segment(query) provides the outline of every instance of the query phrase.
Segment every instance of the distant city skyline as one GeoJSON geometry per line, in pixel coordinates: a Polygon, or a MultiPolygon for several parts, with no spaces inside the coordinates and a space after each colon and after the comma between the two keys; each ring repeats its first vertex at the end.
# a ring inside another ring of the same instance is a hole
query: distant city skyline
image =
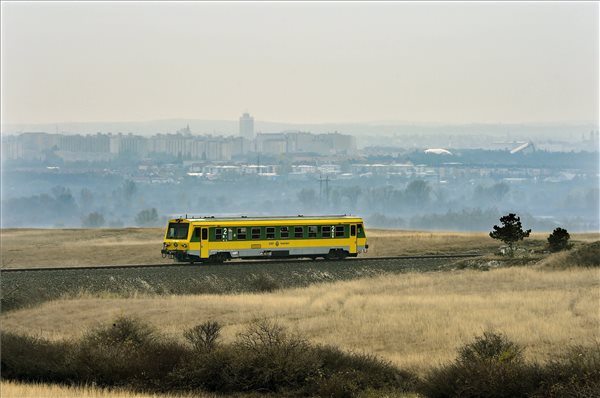
{"type": "Polygon", "coordinates": [[[247,110],[256,118],[255,127],[264,120],[293,124],[361,123],[480,124],[525,124],[588,123],[598,125],[598,2],[495,3],[419,3],[409,2],[353,3],[280,3],[46,2],[2,2],[2,74],[1,78],[2,126],[18,124],[119,123],[172,119],[235,120],[247,110]]]}

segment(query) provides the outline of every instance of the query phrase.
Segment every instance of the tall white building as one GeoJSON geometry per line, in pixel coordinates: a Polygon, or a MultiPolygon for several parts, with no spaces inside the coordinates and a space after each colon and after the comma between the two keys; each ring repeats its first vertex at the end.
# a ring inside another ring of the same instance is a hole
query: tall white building
{"type": "Polygon", "coordinates": [[[241,137],[248,140],[254,140],[254,118],[247,113],[244,113],[239,120],[239,132],[241,137]]]}

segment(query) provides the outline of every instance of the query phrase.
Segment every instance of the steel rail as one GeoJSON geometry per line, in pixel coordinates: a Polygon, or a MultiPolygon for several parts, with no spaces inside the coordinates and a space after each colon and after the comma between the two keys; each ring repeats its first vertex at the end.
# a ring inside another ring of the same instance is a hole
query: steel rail
{"type": "Polygon", "coordinates": [[[0,268],[0,273],[25,272],[32,272],[82,270],[125,269],[148,268],[188,267],[221,266],[240,264],[255,265],[259,264],[296,263],[343,262],[387,261],[400,260],[420,259],[469,258],[482,256],[482,254],[470,254],[454,254],[432,255],[404,256],[369,257],[338,259],[334,260],[326,259],[315,260],[305,259],[294,259],[284,260],[280,259],[274,260],[235,260],[220,264],[210,263],[206,263],[190,264],[186,262],[166,264],[130,264],[110,265],[59,267],[46,267],[42,266],[38,267],[18,268],[0,268]]]}

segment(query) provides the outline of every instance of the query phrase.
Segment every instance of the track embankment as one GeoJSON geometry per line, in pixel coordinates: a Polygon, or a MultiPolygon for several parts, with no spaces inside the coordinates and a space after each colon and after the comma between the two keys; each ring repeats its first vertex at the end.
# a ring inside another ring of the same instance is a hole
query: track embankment
{"type": "Polygon", "coordinates": [[[415,256],[347,259],[338,261],[317,260],[257,261],[233,261],[218,265],[156,264],[112,266],[6,269],[1,271],[0,286],[2,294],[1,303],[3,310],[16,309],[63,297],[105,294],[111,296],[128,297],[140,294],[176,295],[181,294],[223,294],[249,292],[264,292],[293,287],[304,287],[314,283],[331,282],[380,275],[386,273],[423,272],[453,269],[455,263],[477,255],[471,254],[455,255],[415,256]]]}
{"type": "MultiPolygon", "coordinates": [[[[31,267],[7,268],[0,268],[0,272],[40,272],[55,271],[78,270],[118,269],[143,268],[172,268],[176,266],[190,266],[192,267],[224,265],[231,264],[247,264],[251,265],[276,264],[282,264],[303,263],[312,260],[302,259],[276,260],[264,259],[266,260],[255,260],[239,261],[235,260],[221,264],[192,264],[184,263],[162,264],[137,264],[78,266],[52,267],[37,266],[31,267]]],[[[462,258],[477,257],[481,254],[466,253],[464,254],[430,255],[408,256],[392,256],[378,257],[356,258],[349,258],[342,260],[335,260],[337,261],[365,262],[380,261],[389,261],[413,259],[443,259],[462,258]]],[[[315,260],[315,263],[333,262],[334,260],[315,260]]]]}

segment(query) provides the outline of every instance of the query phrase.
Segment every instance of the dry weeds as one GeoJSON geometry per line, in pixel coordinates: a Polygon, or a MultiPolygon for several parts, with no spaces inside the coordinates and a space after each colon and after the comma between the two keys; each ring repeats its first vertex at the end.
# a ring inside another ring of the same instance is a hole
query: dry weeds
{"type": "Polygon", "coordinates": [[[559,351],[569,344],[587,344],[600,339],[600,269],[574,269],[555,271],[545,271],[526,268],[510,268],[488,271],[463,271],[451,273],[389,275],[353,281],[317,285],[306,288],[286,290],[268,294],[213,295],[150,297],[123,299],[91,297],[50,302],[37,307],[4,314],[0,319],[5,329],[57,339],[81,336],[83,330],[103,322],[109,322],[119,315],[132,315],[151,322],[166,334],[180,337],[183,330],[206,320],[216,320],[224,325],[223,335],[228,342],[255,318],[269,318],[305,335],[313,342],[334,345],[344,349],[377,354],[404,368],[413,368],[421,373],[440,361],[449,361],[454,357],[456,348],[487,329],[495,329],[503,332],[512,340],[525,346],[530,359],[546,360],[548,354],[559,351]]]}
{"type": "Polygon", "coordinates": [[[23,383],[8,381],[2,381],[0,384],[0,393],[3,398],[193,398],[201,398],[218,397],[213,394],[198,393],[191,395],[153,394],[140,394],[120,389],[107,389],[89,386],[85,387],[76,387],[62,386],[50,384],[36,383],[23,383]]]}
{"type": "MultiPolygon", "coordinates": [[[[161,258],[160,252],[164,230],[160,228],[126,228],[124,229],[6,229],[0,230],[1,245],[0,250],[1,266],[9,268],[13,267],[100,265],[172,263],[174,261],[161,258]]],[[[376,257],[381,256],[431,254],[480,251],[485,253],[495,251],[499,246],[499,242],[492,240],[486,233],[428,232],[368,229],[369,253],[360,256],[376,257]]],[[[548,233],[537,233],[528,239],[529,244],[539,247],[544,245],[548,233]]],[[[572,234],[572,240],[586,242],[600,239],[600,234],[572,234]]]]}
{"type": "Polygon", "coordinates": [[[162,263],[172,263],[172,260],[162,259],[160,252],[162,245],[163,229],[157,228],[127,228],[123,229],[5,229],[0,231],[2,243],[1,247],[2,267],[61,266],[129,264],[162,263]]]}

